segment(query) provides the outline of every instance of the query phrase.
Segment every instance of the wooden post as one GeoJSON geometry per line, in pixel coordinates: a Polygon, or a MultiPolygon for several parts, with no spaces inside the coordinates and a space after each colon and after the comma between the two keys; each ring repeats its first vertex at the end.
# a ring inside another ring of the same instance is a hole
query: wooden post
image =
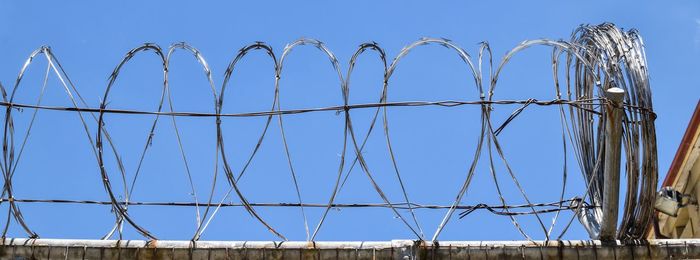
{"type": "Polygon", "coordinates": [[[606,96],[609,102],[606,103],[605,142],[604,170],[603,199],[602,205],[603,211],[600,240],[607,241],[615,240],[616,236],[619,207],[620,172],[621,158],[622,123],[624,112],[622,108],[625,92],[623,89],[615,87],[606,90],[606,96]]]}

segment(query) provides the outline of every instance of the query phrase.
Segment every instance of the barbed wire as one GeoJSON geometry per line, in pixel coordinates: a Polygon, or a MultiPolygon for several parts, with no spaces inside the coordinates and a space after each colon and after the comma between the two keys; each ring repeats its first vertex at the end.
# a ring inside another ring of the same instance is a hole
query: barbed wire
{"type": "MultiPolygon", "coordinates": [[[[544,207],[554,207],[546,210],[557,211],[575,209],[580,200],[574,199],[559,202],[513,205],[501,206],[503,205],[489,205],[485,204],[469,205],[459,205],[455,207],[458,209],[471,210],[460,213],[461,218],[478,209],[487,209],[491,211],[494,209],[513,208],[544,207]],[[560,207],[562,203],[568,204],[568,206],[560,207]]],[[[178,206],[185,207],[208,206],[233,207],[242,207],[245,205],[238,203],[214,203],[208,204],[204,203],[184,202],[140,202],[132,201],[126,202],[122,201],[117,204],[121,205],[140,206],[178,206]]],[[[107,205],[112,205],[111,201],[83,200],[51,199],[0,199],[0,202],[8,202],[11,200],[15,202],[26,203],[46,203],[69,204],[84,204],[107,205]]],[[[328,206],[327,204],[311,203],[306,203],[302,204],[296,203],[250,203],[249,205],[255,207],[310,207],[323,208],[328,206]]],[[[390,204],[380,203],[335,203],[330,206],[336,208],[390,208],[390,204]]],[[[439,205],[410,203],[414,209],[446,209],[451,206],[439,205]]],[[[408,203],[394,203],[393,206],[398,209],[408,209],[408,203]]],[[[525,211],[517,214],[533,214],[531,211],[525,211]]],[[[599,206],[584,205],[585,208],[594,208],[599,206]]]]}
{"type": "Polygon", "coordinates": [[[226,69],[220,91],[216,87],[208,63],[197,49],[185,43],[174,44],[166,50],[154,44],[145,44],[129,51],[112,72],[99,107],[90,107],[49,47],[41,47],[32,53],[22,68],[9,95],[1,84],[3,100],[0,105],[6,108],[3,141],[3,159],[0,163],[4,182],[0,203],[7,203],[9,207],[2,236],[7,236],[12,217],[31,238],[39,236],[24,219],[18,203],[57,203],[110,205],[115,215],[114,227],[102,238],[122,237],[124,225],[129,225],[149,240],[158,238],[146,228],[140,225],[127,211],[130,206],[183,206],[195,208],[197,225],[192,240],[198,240],[222,207],[241,207],[279,239],[287,240],[255,209],[261,207],[298,207],[303,218],[307,241],[314,241],[332,208],[388,208],[418,239],[427,240],[415,211],[419,209],[442,209],[447,211],[430,239],[436,241],[456,211],[461,210],[458,218],[464,218],[476,210],[486,210],[496,215],[507,216],[525,239],[532,240],[515,217],[519,215],[533,215],[546,239],[561,239],[576,217],[583,214],[594,217],[584,221],[600,222],[603,184],[604,130],[607,99],[603,95],[606,89],[617,87],[625,90],[623,129],[627,183],[623,217],[618,234],[621,239],[641,238],[651,220],[652,204],[657,178],[656,146],[653,109],[642,40],[635,30],[625,32],[611,24],[582,26],[573,33],[570,41],[544,39],[525,41],[507,53],[495,67],[489,43],[481,43],[476,61],[465,50],[446,39],[424,38],[404,47],[390,63],[383,49],[375,42],[361,44],[348,63],[348,70],[343,74],[339,60],[321,41],[310,39],[301,39],[286,46],[278,60],[271,46],[261,42],[256,42],[241,49],[226,69]],[[458,107],[467,105],[480,107],[480,133],[473,157],[454,201],[441,205],[415,204],[405,186],[391,141],[387,107],[458,107]],[[48,110],[74,113],[78,115],[97,162],[103,184],[110,201],[18,198],[14,194],[13,180],[38,112],[48,110]],[[562,185],[557,202],[536,203],[528,195],[507,160],[498,136],[515,119],[531,105],[559,108],[563,157],[562,185]],[[344,116],[343,145],[332,191],[326,204],[304,202],[284,127],[284,115],[331,112],[344,116]],[[413,50],[422,45],[440,45],[454,52],[468,68],[468,74],[473,78],[479,100],[410,101],[388,102],[387,95],[391,79],[401,60],[413,50]],[[343,100],[343,105],[295,109],[281,109],[279,91],[285,59],[293,49],[306,45],[314,47],[327,56],[337,76],[343,100]],[[172,124],[194,202],[140,202],[131,200],[144,161],[152,143],[160,117],[169,118],[172,124]],[[293,203],[284,202],[262,203],[251,202],[238,184],[248,170],[275,119],[278,123],[282,142],[297,201],[293,203]],[[531,46],[547,46],[552,48],[551,59],[554,78],[555,99],[496,100],[494,96],[500,73],[512,57],[531,46]],[[224,95],[237,64],[252,51],[262,51],[272,59],[275,76],[274,96],[269,110],[243,113],[223,113],[224,95]],[[156,111],[108,108],[110,94],[123,66],[138,54],[147,51],[155,53],[162,63],[163,83],[156,111]],[[216,119],[216,154],[211,189],[206,198],[201,198],[195,186],[177,122],[181,117],[210,117],[216,119]],[[177,50],[189,52],[202,67],[212,93],[212,113],[175,111],[168,79],[171,56],[177,50]],[[154,115],[134,173],[128,172],[105,123],[107,114],[154,115]],[[233,170],[226,152],[222,122],[233,117],[266,117],[256,144],[240,170],[233,170]],[[378,103],[351,104],[349,100],[350,80],[357,58],[367,51],[375,52],[383,65],[383,87],[378,103]],[[363,154],[366,142],[380,123],[397,183],[401,188],[402,202],[392,202],[376,179],[363,154]],[[463,200],[470,187],[484,148],[500,205],[462,205],[463,200]],[[382,201],[378,203],[335,203],[337,196],[343,188],[352,170],[358,165],[382,201]],[[41,91],[34,104],[14,102],[15,96],[27,69],[37,57],[44,57],[48,62],[41,91]],[[573,151],[585,181],[583,194],[568,200],[564,198],[567,188],[567,153],[573,151]],[[53,106],[41,105],[50,74],[57,77],[73,106],[53,106]],[[526,204],[511,205],[505,197],[497,174],[496,159],[505,165],[505,171],[526,204]],[[367,132],[357,133],[349,111],[370,108],[374,113],[367,132]],[[494,125],[491,115],[494,105],[520,105],[502,124],[494,125]],[[33,110],[26,132],[16,136],[13,118],[17,110],[33,110]],[[227,191],[219,202],[213,198],[220,168],[228,183],[227,191]],[[562,211],[574,211],[559,235],[551,234],[562,211]],[[309,225],[305,209],[323,208],[323,214],[315,225],[309,225]],[[123,186],[118,197],[112,178],[115,172],[123,186]],[[550,225],[545,224],[544,213],[555,213],[550,225]],[[116,170],[106,166],[107,158],[115,159],[116,170]],[[482,65],[487,63],[489,78],[483,79],[482,65]],[[88,121],[96,123],[96,136],[92,136],[88,121]],[[563,84],[560,80],[560,63],[566,68],[563,84]],[[225,202],[232,197],[238,199],[239,203],[225,202]]]}

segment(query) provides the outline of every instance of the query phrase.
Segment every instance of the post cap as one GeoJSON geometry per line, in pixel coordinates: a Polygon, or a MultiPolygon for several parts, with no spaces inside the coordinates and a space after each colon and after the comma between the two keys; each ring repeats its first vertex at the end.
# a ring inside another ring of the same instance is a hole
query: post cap
{"type": "Polygon", "coordinates": [[[606,97],[616,102],[620,102],[623,100],[625,92],[625,90],[621,88],[615,87],[613,87],[606,90],[606,97]]]}

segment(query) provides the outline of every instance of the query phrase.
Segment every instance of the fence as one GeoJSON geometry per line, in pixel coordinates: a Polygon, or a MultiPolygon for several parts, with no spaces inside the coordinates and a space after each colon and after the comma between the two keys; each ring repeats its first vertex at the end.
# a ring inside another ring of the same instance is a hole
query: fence
{"type": "Polygon", "coordinates": [[[225,70],[224,79],[218,91],[207,62],[199,51],[186,43],[177,43],[164,50],[155,44],[146,44],[130,50],[111,74],[100,107],[90,107],[49,47],[41,47],[31,54],[8,93],[3,89],[3,100],[0,104],[5,107],[3,159],[0,163],[4,179],[2,202],[9,204],[3,235],[7,236],[9,225],[20,225],[29,237],[35,238],[39,236],[24,219],[21,209],[22,203],[66,203],[110,205],[114,213],[114,226],[103,238],[120,237],[124,226],[131,226],[148,239],[158,238],[130,215],[128,209],[134,206],[190,206],[195,208],[197,225],[192,239],[197,241],[223,206],[242,206],[255,219],[277,237],[286,241],[285,235],[275,229],[257,209],[264,207],[297,207],[303,216],[307,240],[314,240],[324,224],[330,210],[336,208],[381,207],[389,210],[419,239],[436,240],[456,213],[462,218],[477,210],[487,210],[495,215],[509,218],[525,239],[532,240],[519,223],[517,215],[534,215],[547,240],[560,239],[578,216],[593,238],[597,237],[603,217],[602,205],[605,198],[604,166],[606,158],[606,116],[611,112],[606,90],[617,88],[624,90],[622,138],[627,185],[621,222],[615,237],[622,239],[641,238],[652,219],[652,205],[657,182],[656,146],[652,103],[643,43],[636,31],[623,31],[611,24],[578,27],[569,41],[544,39],[524,41],[495,63],[488,43],[482,43],[476,58],[450,40],[430,38],[421,39],[405,47],[390,62],[381,46],[375,43],[362,43],[347,64],[347,71],[343,73],[340,62],[322,42],[311,39],[301,39],[286,46],[280,55],[267,44],[259,42],[243,47],[225,70]],[[425,205],[413,203],[415,199],[405,188],[391,141],[391,135],[386,112],[388,108],[431,107],[446,107],[474,106],[480,108],[478,141],[467,171],[454,200],[440,205],[425,205]],[[38,111],[65,111],[79,116],[96,160],[108,201],[49,199],[23,199],[14,196],[13,180],[38,111]],[[564,169],[560,200],[555,202],[538,202],[531,199],[521,185],[503,152],[499,134],[527,108],[544,105],[560,113],[564,150],[569,142],[586,183],[578,183],[586,191],[573,199],[564,199],[567,174],[564,169]],[[284,117],[297,114],[319,113],[333,111],[343,116],[343,148],[328,203],[304,203],[284,128],[284,117]],[[476,100],[409,101],[388,102],[387,95],[394,70],[410,52],[422,45],[440,45],[450,50],[464,62],[480,98],[476,100]],[[193,202],[140,202],[130,199],[142,165],[162,118],[171,119],[193,196],[193,202]],[[282,109],[279,100],[280,81],[286,58],[291,51],[305,45],[314,47],[327,56],[338,77],[343,103],[334,106],[296,109],[282,109]],[[293,202],[265,203],[252,202],[242,190],[239,181],[253,161],[274,120],[278,121],[289,169],[297,195],[293,202]],[[186,117],[215,118],[217,156],[213,159],[224,174],[229,189],[223,198],[215,199],[213,193],[203,198],[198,198],[188,160],[177,126],[177,119],[186,117]],[[551,47],[555,99],[498,100],[494,98],[499,77],[511,58],[533,46],[551,47]],[[267,53],[274,63],[275,91],[270,110],[244,113],[223,113],[224,95],[237,65],[250,53],[256,51],[267,53]],[[147,51],[154,52],[162,62],[163,81],[161,97],[156,111],[130,110],[109,107],[110,94],[122,68],[134,57],[147,51]],[[172,53],[182,50],[191,53],[201,65],[212,91],[214,113],[174,111],[171,100],[173,95],[169,89],[169,69],[172,53]],[[508,204],[500,188],[496,189],[502,205],[463,205],[462,201],[470,187],[482,154],[486,154],[496,187],[501,187],[493,161],[501,161],[526,204],[518,205],[508,204]],[[132,173],[125,169],[115,142],[111,137],[107,116],[112,114],[152,116],[150,132],[141,152],[137,169],[132,173]],[[43,84],[52,75],[59,79],[73,106],[55,106],[41,105],[46,84],[34,104],[15,102],[15,93],[21,88],[25,72],[37,58],[45,58],[48,64],[43,84]],[[235,169],[230,165],[224,137],[229,134],[220,127],[227,119],[259,116],[267,121],[242,169],[235,169]],[[349,100],[350,80],[357,58],[368,52],[376,52],[383,65],[383,87],[378,102],[353,104],[349,100]],[[392,201],[375,178],[377,174],[367,162],[363,150],[372,131],[383,131],[397,183],[402,187],[401,202],[392,201]],[[334,202],[352,170],[359,167],[383,202],[342,204],[334,202]],[[432,236],[426,237],[414,211],[443,208],[447,212],[432,236]],[[351,111],[363,109],[375,111],[368,132],[359,132],[353,126],[351,111]],[[492,108],[503,105],[519,105],[505,121],[496,124],[491,116],[492,108]],[[33,111],[27,132],[16,133],[14,121],[20,109],[33,111]],[[560,235],[552,234],[552,229],[563,210],[573,210],[575,214],[562,222],[565,227],[560,235]],[[313,207],[325,210],[319,222],[310,226],[304,210],[313,207]],[[554,214],[552,224],[547,228],[543,214],[554,214]],[[107,166],[105,160],[115,160],[117,167],[107,166]],[[238,203],[225,202],[229,198],[237,198],[238,203]],[[95,129],[91,129],[88,123],[96,123],[95,129]]]}

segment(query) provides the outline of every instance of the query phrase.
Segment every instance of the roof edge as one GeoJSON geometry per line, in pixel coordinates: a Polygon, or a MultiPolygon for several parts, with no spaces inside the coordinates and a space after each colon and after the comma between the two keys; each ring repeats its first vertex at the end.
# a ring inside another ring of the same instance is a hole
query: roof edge
{"type": "Polygon", "coordinates": [[[699,99],[690,121],[689,122],[685,133],[679,145],[679,147],[670,166],[669,170],[663,182],[662,186],[671,186],[677,177],[680,169],[686,157],[688,150],[692,147],[694,138],[700,124],[700,101],[699,99]]]}

